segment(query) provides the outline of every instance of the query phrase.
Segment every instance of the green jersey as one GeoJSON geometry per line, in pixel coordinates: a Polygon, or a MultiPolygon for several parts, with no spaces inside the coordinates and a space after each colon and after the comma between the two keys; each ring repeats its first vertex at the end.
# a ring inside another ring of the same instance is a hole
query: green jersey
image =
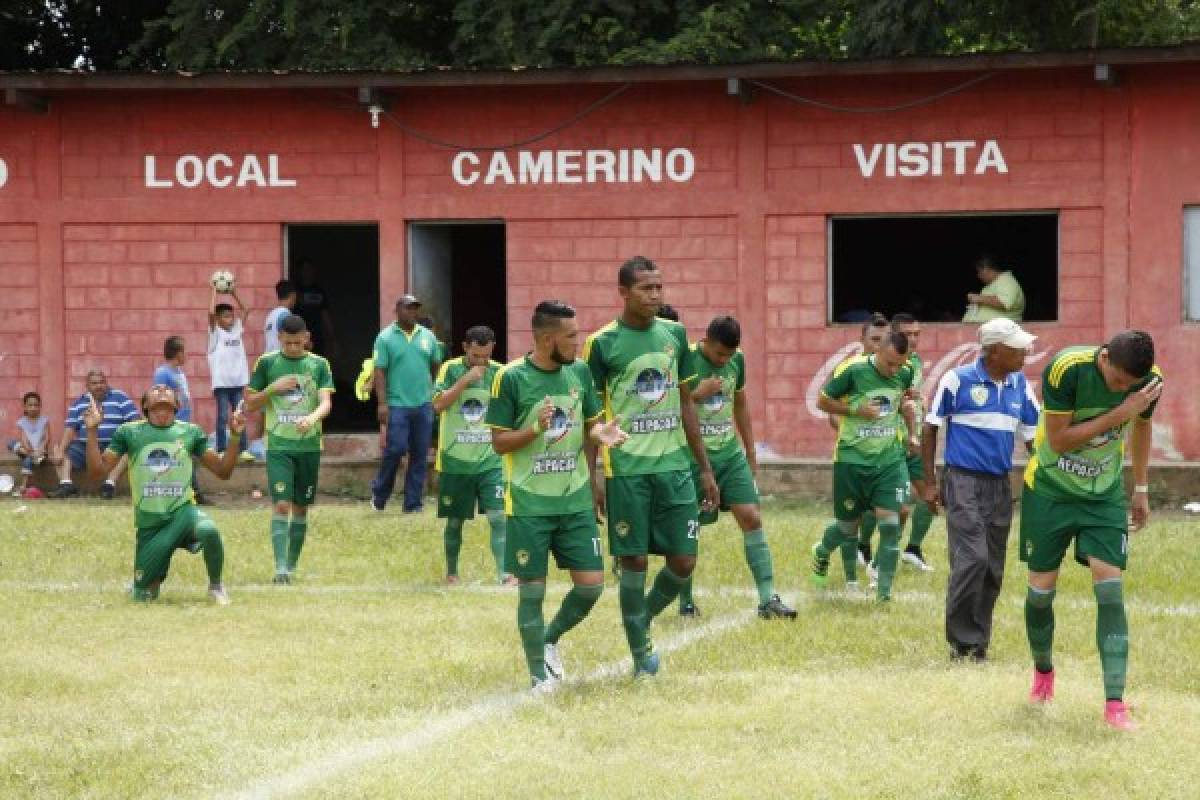
{"type": "Polygon", "coordinates": [[[870,466],[882,466],[905,458],[906,450],[901,438],[904,424],[900,411],[905,391],[913,386],[913,368],[907,361],[891,378],[883,376],[875,366],[875,356],[864,357],[860,356],[843,362],[823,388],[822,393],[828,397],[846,401],[854,410],[866,403],[874,406],[881,412],[878,417],[870,420],[854,415],[840,417],[835,461],[870,466]]]}
{"type": "Polygon", "coordinates": [[[719,379],[722,385],[716,393],[696,403],[700,431],[711,462],[715,464],[741,455],[744,451],[734,422],[734,406],[736,393],[744,391],[746,381],[745,360],[742,352],[737,350],[724,367],[718,367],[705,356],[699,344],[694,344],[691,349],[698,383],[712,377],[719,379]]]}
{"type": "Polygon", "coordinates": [[[432,372],[442,360],[444,347],[430,330],[420,325],[415,325],[411,333],[407,333],[397,324],[393,323],[379,333],[374,344],[374,364],[385,373],[387,386],[387,404],[392,407],[418,407],[430,402],[433,389],[432,372]]]}
{"type": "Polygon", "coordinates": [[[335,390],[328,361],[320,356],[308,353],[299,358],[288,358],[281,350],[263,354],[257,361],[248,385],[254,391],[261,392],[280,378],[293,375],[297,377],[297,386],[292,390],[268,396],[266,410],[267,446],[269,450],[293,452],[313,452],[322,450],[322,427],[319,422],[305,431],[299,430],[296,423],[317,409],[320,402],[319,392],[335,390]]]}
{"type": "MultiPolygon", "coordinates": [[[[1024,477],[1029,488],[1041,495],[1065,502],[1093,502],[1099,499],[1124,503],[1121,473],[1127,422],[1105,431],[1074,451],[1059,454],[1053,451],[1045,434],[1046,415],[1070,414],[1072,424],[1084,422],[1104,414],[1123,403],[1128,395],[1143,388],[1153,377],[1163,377],[1157,365],[1149,376],[1127,391],[1111,391],[1106,385],[1097,361],[1100,347],[1072,347],[1060,351],[1045,369],[1042,376],[1043,414],[1035,439],[1033,455],[1027,465],[1024,477]]],[[[1157,402],[1140,415],[1144,419],[1151,419],[1157,402]]]]}
{"type": "Polygon", "coordinates": [[[149,528],[163,524],[179,509],[194,502],[192,480],[194,467],[192,457],[201,457],[207,449],[207,435],[201,428],[191,423],[176,421],[166,427],[158,427],[145,420],[138,420],[118,426],[107,449],[118,456],[128,456],[128,471],[137,528],[149,528]]]}
{"type": "Polygon", "coordinates": [[[620,449],[603,449],[605,470],[608,477],[659,473],[691,469],[691,458],[682,424],[679,386],[696,380],[694,364],[684,327],[672,321],[656,318],[647,329],[631,328],[618,319],[595,332],[587,339],[583,355],[604,402],[604,408],[608,421],[620,416],[622,428],[630,437],[620,449]]]}
{"type": "MultiPolygon", "coordinates": [[[[438,447],[435,468],[442,473],[470,475],[479,474],[501,468],[501,462],[491,445],[491,430],[484,422],[491,395],[490,390],[496,374],[503,366],[497,362],[490,361],[481,380],[465,388],[452,405],[443,410],[439,417],[438,447]]],[[[451,389],[470,368],[462,356],[442,363],[434,388],[434,397],[451,389]]]]}
{"type": "Polygon", "coordinates": [[[589,466],[584,455],[585,424],[601,415],[600,401],[586,363],[576,361],[552,371],[541,370],[526,356],[507,365],[497,372],[492,384],[491,400],[486,411],[486,425],[505,430],[517,430],[534,425],[546,397],[554,404],[554,413],[548,428],[526,446],[503,457],[506,486],[506,513],[511,516],[548,516],[590,511],[593,506],[589,466]]]}
{"type": "Polygon", "coordinates": [[[1022,320],[1025,307],[1025,299],[1022,288],[1009,270],[1000,273],[992,283],[982,289],[981,295],[998,297],[1006,305],[1006,311],[984,305],[971,304],[964,316],[963,322],[974,323],[981,323],[997,318],[1008,318],[1018,322],[1022,320]]]}

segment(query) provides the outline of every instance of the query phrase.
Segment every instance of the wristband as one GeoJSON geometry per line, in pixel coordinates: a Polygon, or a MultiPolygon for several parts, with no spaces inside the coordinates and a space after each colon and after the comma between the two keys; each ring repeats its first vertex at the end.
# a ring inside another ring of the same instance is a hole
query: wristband
{"type": "Polygon", "coordinates": [[[1135,485],[1133,492],[1138,493],[1148,494],[1149,490],[1149,486],[1146,484],[1135,485]]]}
{"type": "Polygon", "coordinates": [[[542,426],[540,418],[535,418],[532,428],[537,435],[543,434],[547,429],[542,426]]]}

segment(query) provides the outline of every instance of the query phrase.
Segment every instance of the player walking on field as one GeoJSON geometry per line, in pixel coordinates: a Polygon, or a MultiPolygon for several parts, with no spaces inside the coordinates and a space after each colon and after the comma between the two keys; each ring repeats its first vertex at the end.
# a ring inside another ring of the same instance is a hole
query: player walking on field
{"type": "Polygon", "coordinates": [[[721,498],[699,427],[690,389],[697,377],[684,326],[656,317],[663,300],[662,275],[654,263],[640,255],[624,263],[618,271],[619,292],[625,304],[620,317],[589,336],[583,353],[603,400],[608,421],[619,420],[631,439],[621,450],[603,452],[606,486],[595,488],[597,511],[607,510],[610,551],[620,559],[619,599],[624,629],[633,658],[635,675],[657,673],[659,657],[653,652],[648,630],[651,619],[674,601],[696,564],[699,528],[696,484],[704,491],[704,509],[717,509],[721,498]],[[664,555],[667,560],[648,594],[645,589],[649,553],[664,555]],[[689,447],[697,466],[698,480],[693,481],[689,447]]]}
{"type": "Polygon", "coordinates": [[[1029,567],[1029,586],[1025,606],[1026,629],[1035,668],[1030,700],[1044,703],[1053,699],[1055,676],[1052,655],[1055,621],[1053,605],[1061,562],[1073,543],[1075,560],[1090,569],[1097,606],[1096,639],[1103,673],[1106,724],[1125,731],[1135,727],[1123,701],[1129,645],[1121,577],[1127,561],[1129,532],[1141,529],[1149,519],[1148,464],[1152,439],[1151,419],[1163,387],[1161,371],[1154,364],[1154,342],[1148,333],[1130,329],[1114,336],[1105,346],[1065,348],[1049,363],[1042,376],[1043,412],[1025,477],[1020,528],[1020,557],[1029,567]],[[1121,479],[1125,434],[1130,427],[1134,485],[1131,503],[1127,503],[1121,479]]]}
{"type": "MultiPolygon", "coordinates": [[[[912,522],[908,542],[901,555],[901,560],[922,571],[932,571],[933,567],[928,564],[921,546],[933,522],[933,512],[923,498],[926,476],[920,450],[909,453],[906,459],[910,482],[910,494],[902,508],[901,519],[901,533],[908,520],[912,522]]],[[[908,362],[914,373],[912,397],[916,407],[916,418],[919,425],[924,417],[924,404],[921,392],[924,380],[923,363],[917,351],[921,332],[920,323],[909,313],[898,313],[893,316],[891,323],[892,330],[904,334],[909,342],[910,350],[908,362]]],[[[902,438],[906,443],[911,439],[919,445],[920,429],[906,430],[902,431],[902,438]]]]}
{"type": "MultiPolygon", "coordinates": [[[[710,321],[705,337],[690,348],[698,381],[693,393],[701,433],[720,491],[722,510],[731,511],[744,535],[744,554],[758,593],[758,615],[764,619],[782,618],[795,619],[797,612],[784,604],[774,590],[772,558],[763,527],[755,478],[757,467],[750,413],[746,392],[746,369],[744,355],[740,349],[741,329],[737,320],[730,316],[719,316],[710,321]]],[[[693,572],[680,594],[680,615],[695,616],[697,612],[693,597],[693,572]]],[[[716,523],[718,511],[714,509],[699,514],[701,526],[716,523]]],[[[701,493],[699,465],[692,465],[697,494],[701,493]]]]}
{"type": "Polygon", "coordinates": [[[89,474],[97,478],[109,472],[122,456],[127,456],[136,530],[136,541],[132,598],[137,601],[156,600],[169,569],[171,557],[178,547],[203,554],[209,581],[208,594],[219,606],[230,603],[222,582],[224,551],[219,531],[211,519],[196,507],[192,481],[195,458],[221,480],[230,478],[239,456],[239,440],[246,423],[240,408],[229,417],[231,442],[221,458],[208,448],[205,431],[193,424],[175,419],[179,401],[171,387],[155,384],[142,399],[146,419],[126,423],[117,428],[104,453],[99,450],[98,430],[104,415],[94,400],[83,415],[87,431],[86,457],[89,474]]]}
{"type": "Polygon", "coordinates": [[[899,513],[910,489],[906,460],[907,450],[901,436],[901,424],[911,431],[916,429],[915,408],[908,396],[915,376],[908,360],[910,345],[904,334],[892,331],[877,354],[848,362],[837,369],[820,393],[817,406],[824,412],[841,416],[833,474],[834,520],[813,548],[813,582],[820,587],[826,587],[830,556],[846,540],[856,538],[861,515],[872,508],[879,523],[880,544],[876,559],[878,567],[877,600],[889,601],[899,556],[899,513]]]}
{"type": "Polygon", "coordinates": [[[627,439],[617,420],[601,425],[602,408],[587,366],[576,358],[578,327],[573,308],[555,300],[539,303],[532,317],[534,351],[502,368],[494,378],[485,423],[492,428],[492,447],[504,458],[505,508],[508,517],[504,568],[519,579],[517,623],[534,691],[551,691],[565,676],[558,644],[562,636],[587,616],[603,591],[604,567],[591,490],[591,454],[593,446],[620,447],[627,439]],[[569,570],[573,586],[549,626],[544,625],[543,605],[550,552],[559,568],[569,570]]]}
{"type": "Polygon", "coordinates": [[[435,468],[440,473],[438,517],[446,520],[444,532],[447,584],[459,583],[458,566],[464,520],[474,519],[476,507],[487,516],[491,533],[490,540],[499,580],[504,581],[505,520],[504,507],[504,478],[500,458],[492,447],[491,429],[485,423],[492,383],[502,365],[490,359],[495,343],[495,332],[488,326],[475,326],[466,330],[463,356],[443,362],[437,377],[432,402],[434,411],[440,414],[439,432],[435,468]]]}
{"type": "Polygon", "coordinates": [[[275,568],[274,584],[290,584],[306,538],[308,509],[315,502],[322,445],[322,421],[331,411],[334,386],[327,359],[306,351],[307,331],[303,318],[293,314],[283,318],[279,325],[280,350],[263,354],[257,361],[250,379],[245,403],[247,409],[254,412],[266,406],[267,454],[267,479],[273,503],[270,532],[275,568]]]}

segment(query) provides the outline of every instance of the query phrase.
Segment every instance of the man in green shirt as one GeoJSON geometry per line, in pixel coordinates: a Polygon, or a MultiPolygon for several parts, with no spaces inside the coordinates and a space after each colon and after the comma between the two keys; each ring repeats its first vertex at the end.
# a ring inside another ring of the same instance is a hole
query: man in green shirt
{"type": "Polygon", "coordinates": [[[330,413],[334,388],[329,362],[323,357],[305,351],[307,328],[303,318],[295,314],[284,317],[279,326],[280,350],[264,354],[257,361],[250,379],[245,403],[248,410],[255,411],[266,406],[267,455],[266,472],[273,505],[270,532],[275,568],[274,584],[290,584],[306,537],[308,508],[315,502],[322,446],[322,421],[330,413]]]}
{"type": "Polygon", "coordinates": [[[136,542],[132,598],[138,602],[156,599],[169,570],[171,556],[178,547],[203,554],[209,579],[208,596],[219,605],[230,604],[222,582],[224,552],[220,533],[211,519],[196,507],[192,481],[195,459],[224,481],[229,478],[238,460],[240,435],[246,423],[240,408],[230,416],[230,444],[221,458],[208,448],[206,432],[192,423],[175,420],[179,402],[174,390],[164,385],[153,385],[143,398],[142,407],[146,418],[118,426],[104,453],[100,453],[97,431],[104,417],[94,398],[83,416],[87,431],[86,458],[89,473],[94,477],[106,475],[123,456],[127,456],[136,530],[136,542]]]}
{"type": "MultiPolygon", "coordinates": [[[[737,320],[730,316],[718,316],[709,323],[705,337],[691,347],[698,382],[691,396],[696,403],[700,430],[720,490],[721,510],[731,511],[744,535],[744,554],[758,592],[758,615],[764,619],[794,619],[797,615],[774,591],[772,558],[763,527],[755,478],[757,467],[750,413],[746,392],[746,369],[744,356],[740,349],[741,329],[737,320]]],[[[695,616],[697,612],[693,597],[694,572],[680,593],[680,615],[695,616]]],[[[718,512],[714,508],[698,515],[702,526],[717,522],[718,512]]],[[[701,493],[699,466],[693,466],[697,494],[701,493]]]]}
{"type": "Polygon", "coordinates": [[[1097,605],[1096,639],[1102,667],[1106,698],[1105,719],[1110,726],[1123,731],[1134,727],[1123,700],[1129,644],[1121,577],[1127,561],[1129,533],[1141,529],[1149,519],[1148,464],[1152,441],[1152,416],[1162,391],[1162,373],[1154,364],[1154,342],[1148,333],[1130,329],[1114,336],[1105,346],[1068,348],[1058,353],[1042,373],[1043,411],[1025,478],[1020,525],[1020,557],[1029,567],[1029,586],[1025,606],[1026,627],[1035,669],[1030,701],[1044,704],[1053,698],[1055,674],[1052,659],[1055,620],[1052,606],[1061,562],[1073,543],[1075,561],[1090,568],[1097,605]],[[1132,507],[1127,503],[1121,480],[1125,433],[1132,425],[1132,507]]]}
{"type": "Polygon", "coordinates": [[[1011,271],[1001,270],[991,255],[983,255],[976,261],[975,268],[977,276],[984,286],[981,293],[967,293],[968,308],[962,320],[966,323],[982,323],[998,317],[1005,317],[1018,322],[1022,321],[1025,308],[1025,299],[1023,291],[1011,271]]]}
{"type": "MultiPolygon", "coordinates": [[[[912,523],[907,544],[901,554],[901,561],[921,571],[932,571],[933,567],[927,562],[922,549],[922,544],[933,522],[933,513],[923,498],[926,476],[920,451],[909,452],[906,460],[910,481],[910,494],[901,510],[901,533],[910,518],[912,523]]],[[[920,323],[910,314],[902,312],[892,315],[891,330],[905,334],[910,344],[909,364],[913,372],[913,387],[910,395],[915,405],[915,417],[919,426],[924,417],[924,405],[922,390],[924,380],[923,363],[917,351],[921,330],[920,323]]],[[[901,430],[901,438],[906,444],[910,442],[919,447],[920,428],[911,431],[907,429],[901,430]]]]}
{"type": "Polygon", "coordinates": [[[495,332],[488,326],[474,326],[465,331],[464,356],[443,362],[434,386],[433,407],[440,417],[436,468],[440,474],[438,516],[445,519],[444,540],[448,584],[459,584],[458,565],[464,520],[474,519],[476,507],[487,516],[491,531],[491,544],[499,581],[504,581],[505,516],[504,511],[504,479],[500,458],[491,446],[491,431],[485,423],[492,382],[501,365],[491,359],[495,343],[495,332]]]}
{"type": "Polygon", "coordinates": [[[380,468],[371,484],[372,506],[376,511],[383,511],[392,493],[400,463],[407,455],[403,510],[410,513],[422,510],[428,451],[432,439],[433,409],[432,404],[433,380],[442,360],[443,349],[433,332],[416,322],[421,310],[421,302],[410,293],[397,300],[395,308],[396,322],[379,333],[374,346],[374,388],[377,401],[377,421],[385,430],[385,443],[380,468]]]}
{"type": "Polygon", "coordinates": [[[591,490],[591,454],[596,446],[619,448],[628,438],[616,421],[601,425],[602,409],[588,367],[576,358],[578,327],[573,308],[557,301],[544,301],[537,306],[532,317],[534,351],[502,368],[494,378],[486,418],[495,452],[503,457],[506,486],[505,508],[508,519],[504,567],[519,580],[517,622],[534,691],[551,691],[565,676],[558,644],[562,636],[585,618],[602,594],[604,570],[591,490]],[[550,625],[545,627],[542,609],[550,551],[559,567],[570,571],[573,586],[550,625]]]}
{"type": "Polygon", "coordinates": [[[648,630],[651,619],[674,601],[696,565],[699,527],[696,492],[689,449],[697,463],[705,510],[719,507],[719,491],[700,431],[690,387],[697,377],[684,326],[656,317],[664,296],[661,272],[653,262],[639,255],[622,264],[618,273],[619,292],[625,304],[621,316],[588,337],[583,356],[604,399],[607,420],[619,420],[631,439],[620,451],[603,450],[606,486],[594,488],[598,512],[607,507],[610,551],[620,559],[619,599],[625,632],[634,661],[635,675],[657,673],[660,661],[652,649],[648,630]],[[648,553],[665,555],[666,562],[649,593],[645,592],[648,553]]]}
{"type": "Polygon", "coordinates": [[[848,539],[856,541],[860,518],[866,510],[874,509],[880,533],[880,546],[875,559],[878,567],[877,600],[888,602],[899,557],[900,511],[910,490],[902,425],[909,431],[916,430],[915,407],[909,396],[915,378],[909,360],[910,344],[904,334],[891,331],[875,355],[842,363],[822,390],[817,405],[824,412],[841,416],[833,476],[834,520],[813,548],[813,582],[820,587],[826,586],[830,555],[848,539]]]}

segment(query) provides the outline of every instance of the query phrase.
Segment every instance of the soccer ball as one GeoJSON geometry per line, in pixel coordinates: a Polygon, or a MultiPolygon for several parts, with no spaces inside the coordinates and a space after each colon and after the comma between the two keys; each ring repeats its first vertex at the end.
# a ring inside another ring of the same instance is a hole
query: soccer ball
{"type": "Polygon", "coordinates": [[[235,286],[235,282],[234,275],[229,270],[218,270],[211,275],[210,282],[213,288],[218,292],[227,293],[233,290],[235,286]]]}

